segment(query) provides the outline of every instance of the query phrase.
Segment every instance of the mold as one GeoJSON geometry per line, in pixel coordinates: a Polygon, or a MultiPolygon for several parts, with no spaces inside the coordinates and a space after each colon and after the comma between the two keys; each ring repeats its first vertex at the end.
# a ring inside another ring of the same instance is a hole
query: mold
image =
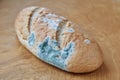
{"type": "Polygon", "coordinates": [[[74,31],[74,29],[73,28],[69,28],[68,31],[69,32],[73,33],[74,31]]]}
{"type": "Polygon", "coordinates": [[[48,23],[48,27],[50,27],[56,30],[58,29],[59,23],[63,20],[57,19],[59,20],[53,20],[46,17],[44,17],[43,20],[45,23],[48,23]]]}
{"type": "Polygon", "coordinates": [[[48,25],[48,27],[50,27],[56,30],[57,30],[59,25],[62,21],[62,19],[60,19],[56,18],[57,16],[57,15],[49,13],[50,14],[48,14],[42,18],[43,22],[47,23],[48,25]],[[52,19],[50,18],[54,18],[56,19],[52,19]]]}
{"type": "Polygon", "coordinates": [[[46,37],[44,41],[39,44],[38,49],[38,55],[40,58],[41,59],[46,62],[60,68],[64,70],[66,70],[66,66],[65,62],[68,57],[74,50],[74,45],[76,45],[72,42],[69,42],[66,47],[65,47],[61,49],[59,48],[59,44],[56,40],[52,40],[50,37],[46,37]]]}
{"type": "Polygon", "coordinates": [[[57,17],[57,15],[50,13],[46,16],[51,17],[49,16],[56,17],[57,17]]]}
{"type": "Polygon", "coordinates": [[[28,42],[29,46],[33,46],[35,42],[35,34],[32,32],[28,37],[28,42]]]}

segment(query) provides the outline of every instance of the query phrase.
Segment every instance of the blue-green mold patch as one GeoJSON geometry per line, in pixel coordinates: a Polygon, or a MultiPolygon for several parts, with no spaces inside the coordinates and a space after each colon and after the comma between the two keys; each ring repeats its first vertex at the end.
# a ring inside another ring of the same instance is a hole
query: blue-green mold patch
{"type": "Polygon", "coordinates": [[[35,35],[33,31],[29,36],[28,38],[28,42],[29,46],[30,46],[34,45],[35,41],[35,35]]]}
{"type": "Polygon", "coordinates": [[[59,44],[56,40],[52,40],[50,37],[46,37],[44,41],[39,44],[38,51],[38,55],[40,58],[41,59],[46,62],[60,68],[64,70],[66,70],[66,66],[65,61],[69,55],[73,52],[75,44],[73,42],[69,42],[65,48],[59,49],[59,44]]]}

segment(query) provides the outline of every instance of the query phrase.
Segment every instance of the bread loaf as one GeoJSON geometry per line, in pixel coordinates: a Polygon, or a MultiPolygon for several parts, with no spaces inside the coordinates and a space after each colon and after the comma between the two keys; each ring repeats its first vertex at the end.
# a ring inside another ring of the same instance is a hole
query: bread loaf
{"type": "Polygon", "coordinates": [[[18,15],[15,22],[15,27],[18,38],[21,43],[32,53],[36,56],[43,61],[61,69],[70,72],[77,73],[81,73],[90,72],[100,67],[103,62],[102,57],[102,53],[100,48],[96,41],[79,26],[63,17],[52,12],[51,10],[44,8],[33,6],[31,7],[29,7],[22,10],[18,15]]]}

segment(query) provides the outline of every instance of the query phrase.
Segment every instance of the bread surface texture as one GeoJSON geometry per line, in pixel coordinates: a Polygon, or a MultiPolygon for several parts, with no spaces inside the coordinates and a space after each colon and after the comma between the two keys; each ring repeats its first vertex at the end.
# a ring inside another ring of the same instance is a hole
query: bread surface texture
{"type": "Polygon", "coordinates": [[[56,14],[50,10],[46,8],[34,6],[30,7],[28,7],[22,10],[18,15],[15,22],[15,27],[18,38],[21,43],[32,53],[40,59],[45,62],[61,69],[70,72],[77,73],[81,73],[90,72],[95,70],[101,66],[103,62],[102,56],[102,52],[99,46],[95,40],[88,34],[78,25],[70,21],[64,17],[56,14]]]}

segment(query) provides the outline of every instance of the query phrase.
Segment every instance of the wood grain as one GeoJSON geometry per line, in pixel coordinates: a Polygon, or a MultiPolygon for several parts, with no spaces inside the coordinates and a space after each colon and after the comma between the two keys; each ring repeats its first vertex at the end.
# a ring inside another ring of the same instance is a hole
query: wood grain
{"type": "Polygon", "coordinates": [[[120,80],[120,0],[0,0],[0,80],[120,80]],[[51,9],[57,13],[64,16],[70,20],[80,25],[84,28],[91,33],[98,42],[102,49],[104,57],[104,63],[101,68],[93,72],[85,74],[75,74],[66,72],[49,65],[43,62],[38,59],[22,46],[18,41],[14,28],[14,23],[16,16],[20,10],[24,8],[30,6],[42,6],[51,9]]]}

